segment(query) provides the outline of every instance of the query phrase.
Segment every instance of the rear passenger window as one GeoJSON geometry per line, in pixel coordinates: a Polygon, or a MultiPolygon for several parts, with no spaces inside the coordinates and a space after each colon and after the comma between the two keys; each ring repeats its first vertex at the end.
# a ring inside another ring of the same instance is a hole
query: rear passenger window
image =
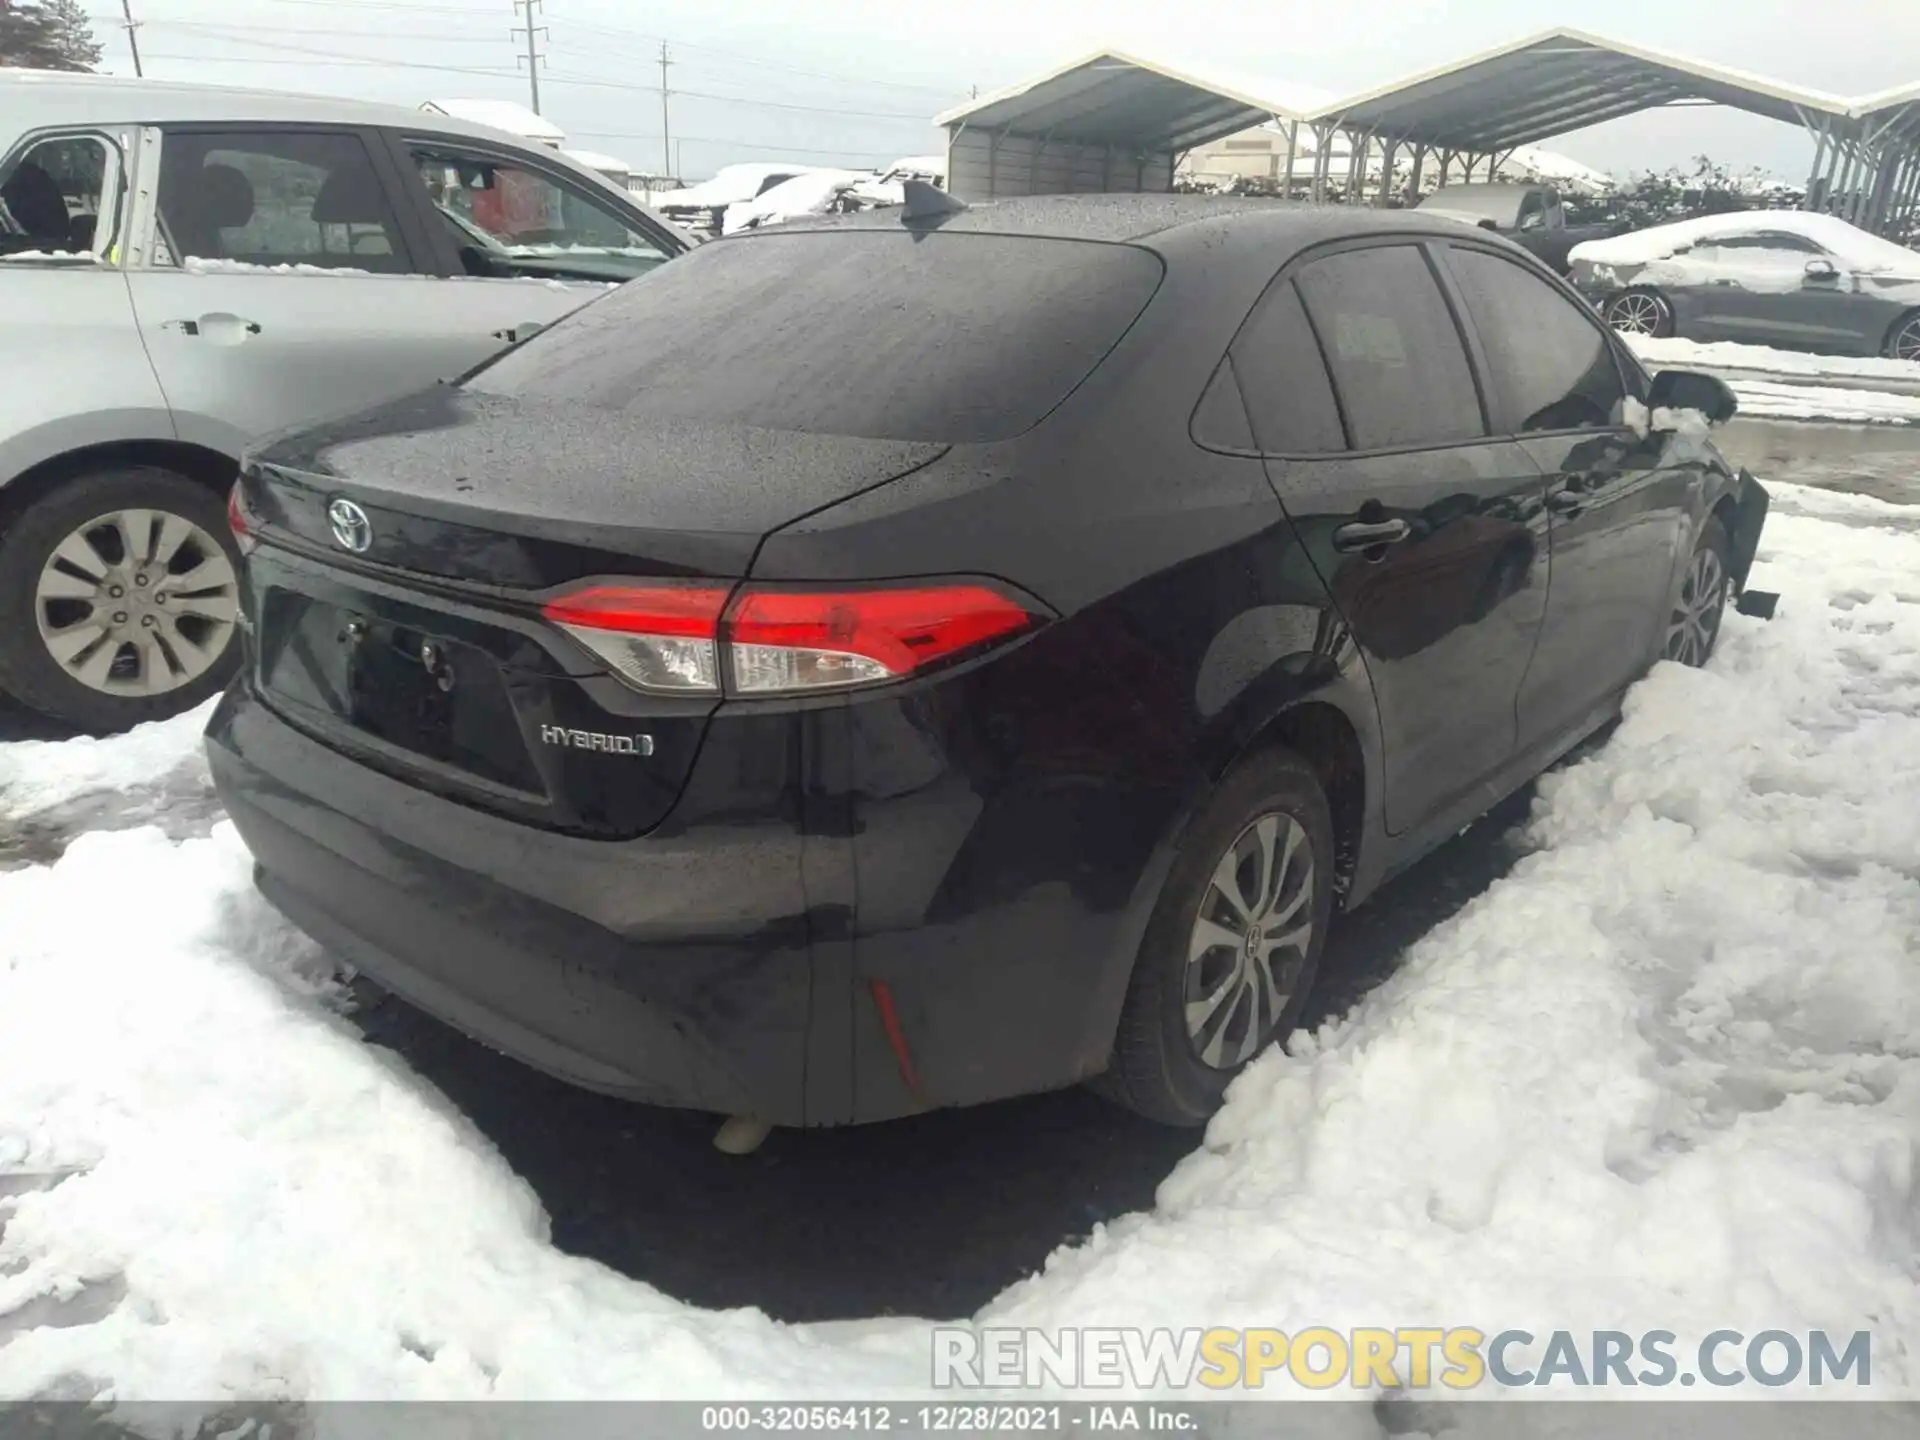
{"type": "Polygon", "coordinates": [[[1295,279],[1331,370],[1354,448],[1362,450],[1452,443],[1482,437],[1485,431],[1472,373],[1452,315],[1419,247],[1397,245],[1342,252],[1311,263],[1295,279]]]}
{"type": "Polygon", "coordinates": [[[1543,280],[1520,265],[1485,252],[1456,248],[1448,251],[1448,261],[1479,337],[1490,373],[1498,429],[1516,433],[1610,427],[1618,422],[1620,402],[1625,392],[1617,360],[1597,321],[1543,280]]]}
{"type": "Polygon", "coordinates": [[[1233,369],[1238,376],[1259,448],[1269,453],[1308,454],[1336,452],[1347,448],[1340,416],[1317,342],[1293,285],[1285,281],[1271,288],[1243,327],[1231,350],[1233,369]]]}
{"type": "Polygon", "coordinates": [[[359,136],[336,132],[266,131],[251,133],[171,132],[165,138],[158,199],[164,251],[191,269],[294,266],[406,274],[411,268],[386,191],[359,136]]]}

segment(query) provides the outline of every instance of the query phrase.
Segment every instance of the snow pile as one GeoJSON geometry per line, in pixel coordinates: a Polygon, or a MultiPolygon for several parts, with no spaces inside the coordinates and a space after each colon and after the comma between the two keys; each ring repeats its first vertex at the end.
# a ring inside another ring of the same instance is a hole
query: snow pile
{"type": "Polygon", "coordinates": [[[1651,369],[1680,368],[1763,371],[1777,374],[1819,376],[1847,379],[1904,381],[1920,386],[1920,362],[1879,357],[1820,354],[1732,342],[1699,342],[1676,337],[1662,338],[1633,334],[1622,334],[1627,344],[1651,369]]]}
{"type": "Polygon", "coordinates": [[[817,170],[788,179],[750,200],[730,205],[724,215],[723,234],[729,235],[798,218],[829,214],[850,205],[861,209],[904,203],[904,183],[884,180],[869,172],[817,170]]]}
{"type": "MultiPolygon", "coordinates": [[[[1787,596],[1771,625],[1731,615],[1711,671],[1662,666],[1629,696],[1626,720],[1602,750],[1543,781],[1527,835],[1535,852],[1466,909],[1413,945],[1401,970],[1346,1018],[1251,1067],[1196,1152],[1164,1183],[1156,1209],[1103,1228],[991,1304],[981,1321],[1043,1325],[1410,1325],[1639,1330],[1873,1330],[1873,1396],[1887,1399],[1920,1384],[1920,1187],[1920,584],[1910,510],[1782,487],[1754,583],[1787,596]]],[[[704,1313],[551,1247],[536,1200],[467,1121],[339,1018],[315,952],[250,893],[243,847],[227,831],[174,846],[152,831],[83,836],[57,864],[0,875],[0,1172],[41,1177],[0,1189],[0,1395],[113,1388],[127,1397],[884,1396],[928,1383],[927,1326],[894,1318],[854,1327],[782,1327],[751,1311],[704,1313]]]]}
{"type": "Polygon", "coordinates": [[[1920,395],[1899,394],[1867,389],[1853,389],[1747,380],[1739,377],[1728,377],[1738,401],[1740,415],[1749,418],[1793,419],[1853,423],[1896,424],[1920,424],[1920,395]]]}
{"type": "Polygon", "coordinates": [[[127,734],[104,739],[80,738],[63,742],[23,741],[0,744],[0,821],[14,820],[94,795],[132,792],[174,776],[209,786],[201,737],[216,701],[209,701],[194,710],[168,720],[142,725],[127,734]]]}
{"type": "Polygon", "coordinates": [[[1798,211],[1745,211],[1707,216],[1649,228],[1628,235],[1584,241],[1569,251],[1569,259],[1603,265],[1641,265],[1667,259],[1696,244],[1764,229],[1803,236],[1855,269],[1920,278],[1920,254],[1863,231],[1832,215],[1798,211]]]}
{"type": "Polygon", "coordinates": [[[683,189],[654,193],[651,203],[657,208],[720,208],[755,198],[769,179],[778,176],[787,179],[810,172],[817,167],[800,164],[744,163],[724,167],[708,180],[683,189]]]}
{"type": "Polygon", "coordinates": [[[190,274],[272,274],[340,277],[370,277],[376,272],[348,266],[324,266],[307,263],[286,263],[264,264],[217,257],[187,256],[183,268],[190,274]]]}

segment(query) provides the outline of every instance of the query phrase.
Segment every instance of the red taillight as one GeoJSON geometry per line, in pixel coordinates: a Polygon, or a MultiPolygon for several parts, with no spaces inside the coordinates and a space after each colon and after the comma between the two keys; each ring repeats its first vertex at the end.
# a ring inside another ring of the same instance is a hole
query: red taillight
{"type": "Polygon", "coordinates": [[[242,484],[237,481],[229,491],[227,510],[227,520],[237,546],[243,555],[250,553],[257,542],[253,536],[242,492],[242,484]]]}
{"type": "Polygon", "coordinates": [[[918,583],[852,589],[744,587],[729,609],[726,589],[695,585],[599,585],[572,592],[545,605],[542,612],[605,660],[630,684],[655,693],[720,693],[723,658],[730,692],[751,695],[816,692],[899,679],[931,665],[1025,634],[1041,617],[996,588],[978,582],[918,583]]]}

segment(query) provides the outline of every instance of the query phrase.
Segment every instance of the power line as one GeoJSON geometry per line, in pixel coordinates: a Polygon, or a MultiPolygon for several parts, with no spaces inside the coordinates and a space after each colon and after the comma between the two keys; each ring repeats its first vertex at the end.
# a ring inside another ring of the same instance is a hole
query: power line
{"type": "Polygon", "coordinates": [[[393,61],[360,57],[338,57],[316,51],[306,59],[251,56],[201,56],[160,53],[149,54],[146,58],[186,64],[305,65],[320,68],[354,67],[393,68],[450,73],[504,79],[517,79],[520,72],[424,62],[393,61]]]}
{"type": "Polygon", "coordinates": [[[481,35],[382,31],[375,33],[342,30],[337,27],[310,28],[239,24],[215,24],[160,19],[138,22],[143,26],[155,26],[171,30],[181,30],[218,38],[229,38],[246,43],[242,36],[232,33],[244,31],[286,36],[305,35],[386,41],[393,40],[497,45],[497,38],[481,35]]]}
{"type": "MultiPolygon", "coordinates": [[[[746,142],[720,137],[682,135],[674,138],[679,142],[725,146],[733,149],[800,157],[854,159],[893,158],[896,152],[892,150],[826,150],[797,148],[783,144],[765,144],[746,142]]],[[[611,139],[641,141],[651,141],[662,137],[636,132],[600,132],[580,130],[568,132],[579,137],[601,140],[611,139]]]]}
{"type": "MultiPolygon", "coordinates": [[[[722,56],[749,67],[773,70],[846,84],[902,89],[951,96],[958,87],[883,79],[871,76],[859,76],[793,65],[786,62],[769,60],[726,48],[695,41],[673,40],[673,44],[680,49],[722,56]]],[[[600,26],[563,18],[562,27],[622,38],[652,41],[670,38],[600,26]]],[[[595,46],[596,53],[618,55],[622,53],[595,46]]],[[[643,58],[628,53],[624,58],[643,58]]]]}
{"type": "MultiPolygon", "coordinates": [[[[671,92],[676,96],[695,98],[751,107],[833,115],[849,118],[892,120],[926,123],[928,116],[919,112],[881,112],[858,110],[837,106],[822,106],[682,89],[671,92]]],[[[594,77],[574,75],[548,71],[549,82],[639,92],[657,91],[660,87],[594,77]]]]}

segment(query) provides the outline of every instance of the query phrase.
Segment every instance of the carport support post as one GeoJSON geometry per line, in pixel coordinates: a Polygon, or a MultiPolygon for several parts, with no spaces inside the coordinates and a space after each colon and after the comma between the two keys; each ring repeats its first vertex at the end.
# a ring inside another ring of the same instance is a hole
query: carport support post
{"type": "Polygon", "coordinates": [[[1324,203],[1327,177],[1330,166],[1331,141],[1335,128],[1332,124],[1315,124],[1313,128],[1316,140],[1315,162],[1309,197],[1314,204],[1324,203]]]}
{"type": "MultiPolygon", "coordinates": [[[[1817,126],[1808,125],[1815,137],[1816,145],[1809,173],[1802,210],[1817,209],[1816,200],[1820,182],[1822,162],[1826,155],[1829,143],[1828,128],[1824,121],[1817,126]]],[[[1802,111],[1803,124],[1806,124],[1806,113],[1802,111]]]]}
{"type": "Polygon", "coordinates": [[[1283,199],[1291,199],[1295,163],[1296,159],[1299,121],[1295,119],[1287,122],[1286,133],[1286,166],[1281,185],[1281,195],[1283,199]]]}
{"type": "Polygon", "coordinates": [[[1427,152],[1427,145],[1416,143],[1413,147],[1410,173],[1404,195],[1405,204],[1410,208],[1419,204],[1422,173],[1427,152]]]}
{"type": "Polygon", "coordinates": [[[1357,202],[1364,188],[1365,173],[1370,151],[1370,145],[1365,132],[1350,128],[1345,131],[1349,150],[1349,172],[1345,188],[1345,198],[1349,206],[1357,202]]]}
{"type": "Polygon", "coordinates": [[[1394,166],[1400,142],[1397,137],[1389,137],[1383,142],[1382,155],[1382,177],[1374,202],[1377,207],[1384,207],[1394,192],[1393,174],[1394,166]]]}

